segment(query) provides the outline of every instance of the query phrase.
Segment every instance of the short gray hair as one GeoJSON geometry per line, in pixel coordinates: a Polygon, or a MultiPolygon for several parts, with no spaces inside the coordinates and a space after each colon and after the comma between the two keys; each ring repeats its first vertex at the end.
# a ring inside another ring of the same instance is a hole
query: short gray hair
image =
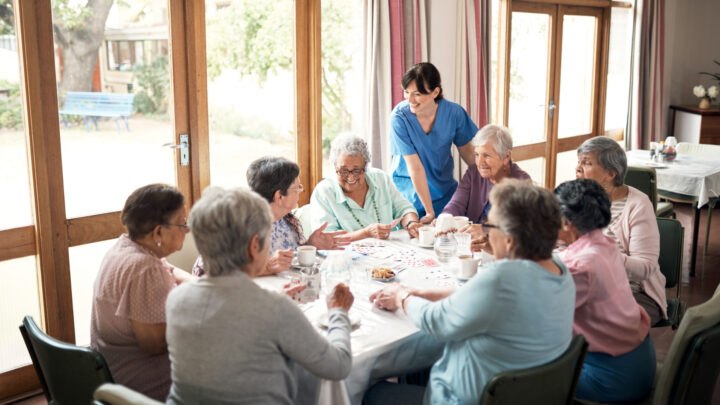
{"type": "Polygon", "coordinates": [[[491,188],[489,198],[492,206],[492,210],[496,210],[498,221],[497,225],[502,232],[514,238],[515,244],[512,253],[514,259],[541,260],[551,258],[561,225],[561,211],[558,201],[552,191],[532,184],[529,180],[505,179],[491,188]]]}
{"type": "Polygon", "coordinates": [[[370,161],[371,155],[366,141],[361,137],[351,134],[342,134],[335,138],[332,143],[329,155],[329,162],[335,167],[338,158],[344,154],[350,156],[362,156],[364,162],[364,166],[367,166],[370,161]]]}
{"type": "Polygon", "coordinates": [[[492,124],[488,124],[478,131],[472,140],[472,145],[477,147],[483,145],[492,139],[494,149],[499,156],[504,159],[508,152],[512,150],[513,146],[512,138],[509,129],[503,126],[492,124]]]}
{"type": "Polygon", "coordinates": [[[225,189],[218,187],[210,187],[203,192],[203,197],[192,207],[189,223],[198,251],[203,258],[204,268],[209,276],[219,276],[241,271],[251,262],[247,253],[248,247],[253,236],[258,234],[260,241],[260,248],[264,247],[271,229],[273,218],[267,201],[254,192],[243,188],[225,189]]]}
{"type": "Polygon", "coordinates": [[[615,187],[623,185],[627,169],[627,157],[625,152],[619,144],[611,138],[603,136],[596,136],[585,141],[577,150],[577,155],[588,153],[597,153],[597,159],[599,164],[606,170],[617,173],[613,181],[615,187]]]}

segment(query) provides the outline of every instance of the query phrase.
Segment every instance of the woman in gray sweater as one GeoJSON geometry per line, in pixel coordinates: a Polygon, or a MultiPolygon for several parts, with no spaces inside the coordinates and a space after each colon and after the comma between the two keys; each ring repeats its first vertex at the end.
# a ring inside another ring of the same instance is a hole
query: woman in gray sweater
{"type": "Polygon", "coordinates": [[[329,321],[327,339],[318,333],[297,306],[285,295],[264,290],[254,283],[252,278],[263,271],[268,260],[269,236],[272,218],[267,202],[249,190],[210,188],[191,210],[189,223],[199,252],[204,259],[207,277],[173,290],[167,301],[167,340],[171,363],[172,383],[168,404],[266,404],[297,404],[298,378],[295,372],[296,364],[322,379],[343,380],[351,370],[350,324],[347,312],[354,299],[348,288],[340,283],[327,298],[329,321]]]}

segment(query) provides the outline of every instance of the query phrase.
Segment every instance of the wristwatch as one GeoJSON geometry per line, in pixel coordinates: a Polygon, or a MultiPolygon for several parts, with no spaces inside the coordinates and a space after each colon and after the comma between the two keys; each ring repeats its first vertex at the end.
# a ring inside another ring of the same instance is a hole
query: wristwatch
{"type": "Polygon", "coordinates": [[[419,222],[416,220],[409,220],[405,225],[405,229],[409,229],[409,226],[413,223],[419,222]]]}
{"type": "Polygon", "coordinates": [[[412,291],[408,290],[406,290],[402,293],[401,298],[401,308],[406,314],[407,312],[405,309],[405,303],[408,298],[412,295],[412,291]]]}

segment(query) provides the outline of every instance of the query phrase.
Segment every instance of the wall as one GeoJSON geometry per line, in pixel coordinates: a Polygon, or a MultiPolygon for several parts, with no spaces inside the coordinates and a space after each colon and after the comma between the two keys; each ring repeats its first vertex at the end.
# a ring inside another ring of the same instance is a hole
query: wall
{"type": "MultiPolygon", "coordinates": [[[[697,74],[701,71],[720,72],[720,66],[712,62],[720,59],[720,0],[666,0],[665,19],[666,23],[665,38],[665,92],[664,96],[665,106],[665,129],[668,136],[672,130],[671,125],[672,113],[669,108],[670,105],[696,105],[700,101],[692,93],[693,87],[699,84],[704,85],[706,89],[712,85],[720,85],[717,81],[708,76],[697,74]]],[[[719,104],[717,98],[714,104],[719,104]]]]}
{"type": "Polygon", "coordinates": [[[456,22],[457,4],[459,0],[430,0],[429,9],[429,25],[428,29],[429,43],[429,61],[435,65],[440,72],[444,96],[449,100],[455,101],[454,86],[456,41],[456,22]]]}

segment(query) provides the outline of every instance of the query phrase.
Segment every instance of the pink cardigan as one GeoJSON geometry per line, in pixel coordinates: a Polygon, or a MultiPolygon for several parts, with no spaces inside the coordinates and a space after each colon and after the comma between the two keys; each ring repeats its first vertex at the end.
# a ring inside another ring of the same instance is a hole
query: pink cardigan
{"type": "Polygon", "coordinates": [[[621,254],[614,240],[603,235],[602,230],[598,229],[581,236],[559,255],[572,274],[576,289],[576,297],[573,335],[583,334],[590,345],[588,351],[605,353],[614,356],[626,354],[638,347],[647,336],[650,326],[650,319],[646,312],[635,300],[630,289],[621,254]]]}
{"type": "Polygon", "coordinates": [[[658,262],[660,239],[655,213],[652,204],[646,194],[628,185],[629,190],[625,207],[617,222],[611,226],[612,232],[628,254],[623,256],[625,267],[629,280],[639,282],[644,292],[654,300],[662,310],[663,318],[667,319],[667,304],[665,290],[665,277],[660,271],[658,262]]]}

